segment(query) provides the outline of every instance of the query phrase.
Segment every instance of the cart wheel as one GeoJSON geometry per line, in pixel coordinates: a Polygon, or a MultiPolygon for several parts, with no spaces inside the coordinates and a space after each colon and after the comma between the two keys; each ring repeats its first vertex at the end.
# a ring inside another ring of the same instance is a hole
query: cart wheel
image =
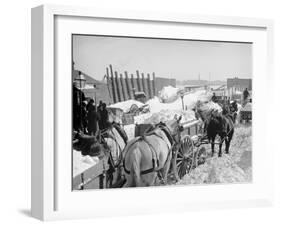
{"type": "Polygon", "coordinates": [[[182,179],[184,176],[185,175],[189,173],[189,172],[192,168],[194,160],[194,154],[193,149],[194,147],[193,142],[190,137],[191,136],[187,135],[183,137],[180,144],[180,147],[175,151],[173,159],[173,169],[175,178],[178,180],[182,179]]]}

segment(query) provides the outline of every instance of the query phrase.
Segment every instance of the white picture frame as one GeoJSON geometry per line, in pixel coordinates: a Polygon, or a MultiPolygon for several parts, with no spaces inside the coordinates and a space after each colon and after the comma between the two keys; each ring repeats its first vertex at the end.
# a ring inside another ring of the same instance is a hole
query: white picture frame
{"type": "Polygon", "coordinates": [[[265,99],[263,92],[257,91],[263,86],[269,94],[273,92],[273,24],[272,20],[248,18],[190,15],[163,13],[106,10],[78,7],[50,5],[44,5],[32,9],[32,187],[31,213],[34,217],[44,220],[138,214],[216,208],[227,208],[271,205],[273,200],[273,179],[267,176],[272,172],[273,156],[273,149],[269,148],[269,127],[266,123],[269,115],[267,111],[260,111],[263,99],[269,107],[272,101],[265,99]],[[68,42],[69,34],[79,32],[86,33],[90,32],[93,24],[99,34],[115,34],[131,36],[139,34],[143,36],[172,37],[196,39],[215,40],[238,41],[249,41],[257,44],[253,52],[254,64],[253,73],[256,101],[254,105],[255,112],[253,116],[254,126],[253,150],[257,150],[253,162],[253,184],[247,184],[173,187],[128,189],[106,190],[99,190],[83,192],[74,192],[68,187],[70,178],[63,175],[71,175],[71,169],[68,164],[69,157],[67,151],[70,146],[70,117],[61,118],[63,109],[69,109],[71,101],[61,108],[61,100],[68,97],[70,89],[67,78],[71,47],[68,42]],[[180,26],[184,28],[193,29],[181,36],[180,29],[173,26],[180,26]],[[112,29],[101,29],[105,20],[112,29]],[[112,201],[118,204],[118,208],[107,204],[112,201]],[[133,26],[140,29],[126,29],[126,26],[133,26]],[[119,30],[113,30],[116,22],[119,30]],[[158,27],[164,28],[163,30],[151,29],[158,27]],[[266,135],[262,139],[261,129],[266,135]],[[61,44],[62,39],[66,45],[61,44]],[[261,152],[266,149],[266,154],[261,152]],[[84,203],[88,199],[90,203],[84,203]]]}

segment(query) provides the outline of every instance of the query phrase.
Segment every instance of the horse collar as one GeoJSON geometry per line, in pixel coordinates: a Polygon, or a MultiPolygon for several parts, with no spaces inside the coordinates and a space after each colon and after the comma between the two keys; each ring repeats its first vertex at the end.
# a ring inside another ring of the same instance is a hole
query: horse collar
{"type": "Polygon", "coordinates": [[[165,134],[169,141],[171,145],[172,147],[175,141],[174,137],[173,137],[169,128],[164,124],[159,127],[165,134]]]}

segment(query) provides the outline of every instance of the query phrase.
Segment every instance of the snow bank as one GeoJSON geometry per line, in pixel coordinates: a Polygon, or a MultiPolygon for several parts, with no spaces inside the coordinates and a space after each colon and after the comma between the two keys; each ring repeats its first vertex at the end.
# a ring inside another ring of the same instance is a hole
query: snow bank
{"type": "MultiPolygon", "coordinates": [[[[146,104],[148,104],[150,108],[150,112],[154,113],[158,112],[162,110],[168,109],[173,110],[182,110],[182,102],[181,97],[176,97],[178,98],[174,101],[169,103],[163,103],[160,98],[156,97],[154,97],[154,98],[147,101],[146,104]]],[[[183,99],[184,107],[184,109],[193,109],[196,104],[198,100],[202,102],[208,102],[210,99],[212,94],[207,92],[204,90],[199,90],[185,95],[183,99]]]]}
{"type": "Polygon", "coordinates": [[[218,157],[211,158],[206,160],[204,164],[199,166],[190,172],[190,174],[185,176],[181,182],[178,183],[181,184],[202,184],[227,183],[244,182],[246,178],[246,174],[244,172],[238,165],[233,162],[229,156],[226,155],[220,158],[218,157]]]}
{"type": "Polygon", "coordinates": [[[198,106],[201,111],[205,112],[209,112],[211,110],[215,110],[219,112],[223,111],[222,110],[221,106],[218,104],[211,101],[210,102],[204,103],[200,102],[202,103],[199,103],[199,106],[198,106]]]}
{"type": "Polygon", "coordinates": [[[189,174],[184,176],[182,180],[177,183],[180,184],[203,184],[226,183],[238,183],[251,182],[252,178],[252,158],[251,127],[239,126],[241,127],[236,127],[235,133],[230,147],[230,155],[224,154],[221,158],[217,157],[218,148],[216,145],[216,149],[215,157],[210,157],[211,152],[209,144],[204,147],[208,148],[208,157],[205,163],[192,170],[189,174]]]}
{"type": "Polygon", "coordinates": [[[174,101],[178,98],[178,94],[177,94],[179,90],[179,88],[177,88],[170,86],[165,86],[167,87],[163,87],[161,91],[159,93],[159,98],[160,98],[162,102],[167,103],[173,102],[174,101]]]}
{"type": "Polygon", "coordinates": [[[217,104],[209,101],[212,94],[207,92],[204,90],[199,90],[185,95],[183,99],[184,107],[185,110],[182,109],[182,100],[179,96],[175,101],[168,103],[163,103],[159,97],[155,97],[147,101],[146,104],[149,106],[150,112],[146,114],[142,114],[134,117],[135,123],[139,124],[144,123],[159,123],[160,121],[165,122],[168,120],[173,119],[174,115],[182,115],[183,117],[181,122],[187,122],[195,119],[195,115],[193,110],[192,110],[199,101],[201,103],[203,110],[209,111],[211,109],[215,109],[221,112],[221,107],[217,104]]]}
{"type": "Polygon", "coordinates": [[[134,100],[131,99],[126,101],[116,103],[109,106],[110,107],[114,108],[118,108],[122,109],[125,113],[129,111],[131,106],[134,104],[135,104],[139,107],[143,106],[144,104],[141,102],[134,100]]]}
{"type": "Polygon", "coordinates": [[[182,115],[182,118],[181,123],[187,122],[196,119],[194,111],[190,110],[185,111],[181,110],[178,110],[166,109],[164,110],[159,111],[161,112],[153,113],[148,119],[147,117],[144,121],[145,124],[156,124],[160,122],[165,122],[173,119],[175,115],[180,116],[178,115],[182,115]]]}
{"type": "Polygon", "coordinates": [[[99,162],[99,158],[97,157],[85,156],[81,155],[81,152],[74,150],[73,151],[73,177],[74,177],[80,174],[89,168],[95,165],[99,162]]]}

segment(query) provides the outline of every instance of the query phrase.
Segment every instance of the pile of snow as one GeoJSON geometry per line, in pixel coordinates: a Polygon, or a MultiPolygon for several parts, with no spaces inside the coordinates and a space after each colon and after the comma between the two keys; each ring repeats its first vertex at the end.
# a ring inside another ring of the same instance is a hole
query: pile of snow
{"type": "Polygon", "coordinates": [[[141,102],[134,100],[130,99],[130,100],[120,102],[110,105],[109,107],[122,109],[125,113],[129,112],[130,109],[133,104],[137,105],[138,107],[142,107],[144,104],[141,102]]]}
{"type": "Polygon", "coordinates": [[[179,184],[201,184],[228,183],[232,183],[245,182],[247,177],[245,173],[238,165],[234,163],[230,157],[230,156],[226,155],[222,157],[216,157],[208,159],[206,161],[204,164],[199,166],[190,172],[190,174],[185,176],[182,181],[179,182],[179,184]]]}
{"type": "MultiPolygon", "coordinates": [[[[169,109],[170,110],[178,111],[182,110],[182,99],[176,95],[176,100],[175,98],[173,102],[166,103],[168,102],[163,103],[162,99],[159,97],[155,97],[149,100],[148,100],[145,104],[149,105],[150,113],[154,113],[161,112],[160,111],[169,109]]],[[[203,90],[198,90],[185,95],[184,95],[183,99],[184,107],[185,110],[189,110],[193,108],[196,105],[197,101],[206,102],[210,101],[212,94],[203,90]]],[[[139,107],[142,107],[144,104],[138,101],[134,100],[126,100],[128,101],[119,102],[115,104],[110,105],[109,107],[122,109],[125,113],[129,111],[132,105],[135,104],[139,107]]],[[[169,98],[173,96],[174,98],[174,95],[178,89],[170,86],[168,86],[163,88],[163,90],[167,90],[167,92],[163,92],[163,96],[169,97],[169,98]]],[[[147,116],[141,116],[140,119],[149,117],[152,116],[148,113],[149,114],[143,114],[147,116]]],[[[140,120],[138,121],[142,121],[144,120],[140,120]]]]}
{"type": "Polygon", "coordinates": [[[182,117],[181,123],[188,122],[194,120],[195,118],[196,120],[194,111],[190,110],[185,111],[181,110],[165,109],[167,110],[161,110],[161,111],[157,113],[153,113],[150,117],[145,119],[144,122],[146,124],[156,124],[160,122],[166,122],[166,121],[174,119],[174,116],[177,115],[177,116],[181,115],[182,117]]]}
{"type": "Polygon", "coordinates": [[[196,103],[200,105],[198,106],[201,111],[206,112],[210,112],[211,110],[215,110],[219,112],[223,111],[222,110],[221,106],[218,104],[212,101],[204,103],[200,102],[196,103]]]}
{"type": "Polygon", "coordinates": [[[155,97],[151,99],[146,102],[150,109],[149,113],[139,115],[134,117],[135,124],[150,123],[159,123],[160,121],[165,122],[168,120],[173,119],[174,115],[182,115],[183,117],[181,122],[187,122],[195,119],[195,115],[193,109],[199,101],[203,111],[209,111],[212,109],[218,110],[219,112],[223,109],[216,103],[210,102],[210,99],[212,94],[203,90],[199,90],[185,95],[183,99],[184,107],[185,110],[182,109],[182,100],[179,96],[175,101],[168,103],[163,103],[159,97],[155,97]]]}
{"type": "Polygon", "coordinates": [[[161,102],[168,103],[175,101],[178,97],[177,92],[178,94],[179,89],[171,86],[166,86],[164,87],[163,87],[161,91],[159,93],[159,98],[163,101],[161,102]]]}
{"type": "MultiPolygon", "coordinates": [[[[174,110],[182,110],[182,101],[181,97],[176,97],[178,98],[174,101],[169,103],[163,103],[160,98],[156,97],[154,97],[154,98],[147,101],[146,104],[148,104],[150,109],[150,112],[153,113],[159,112],[162,110],[167,110],[165,109],[174,110]]],[[[206,102],[208,102],[211,98],[212,93],[207,92],[204,90],[200,90],[184,95],[183,99],[184,107],[185,110],[192,109],[196,105],[197,101],[206,102]]]]}
{"type": "Polygon", "coordinates": [[[140,124],[144,123],[144,121],[150,117],[151,117],[152,113],[150,111],[149,113],[141,114],[134,117],[134,120],[135,124],[140,124]]]}
{"type": "Polygon", "coordinates": [[[185,108],[187,109],[191,109],[194,108],[195,104],[199,101],[203,103],[209,102],[211,100],[212,94],[211,92],[207,92],[204,90],[198,90],[198,91],[190,93],[184,96],[184,100],[183,98],[185,108]]]}
{"type": "Polygon", "coordinates": [[[80,174],[89,168],[95,165],[99,162],[99,158],[98,157],[84,156],[79,151],[73,150],[73,177],[74,177],[80,174]]]}
{"type": "Polygon", "coordinates": [[[187,175],[184,176],[182,180],[177,183],[180,184],[203,184],[226,183],[243,183],[252,181],[252,149],[251,151],[252,144],[251,142],[252,138],[251,127],[240,126],[235,128],[235,133],[233,137],[230,148],[230,154],[223,154],[222,158],[217,157],[218,147],[215,148],[216,152],[213,158],[210,156],[211,152],[209,144],[204,147],[208,148],[208,154],[209,156],[204,164],[200,165],[194,169],[187,175]]]}

